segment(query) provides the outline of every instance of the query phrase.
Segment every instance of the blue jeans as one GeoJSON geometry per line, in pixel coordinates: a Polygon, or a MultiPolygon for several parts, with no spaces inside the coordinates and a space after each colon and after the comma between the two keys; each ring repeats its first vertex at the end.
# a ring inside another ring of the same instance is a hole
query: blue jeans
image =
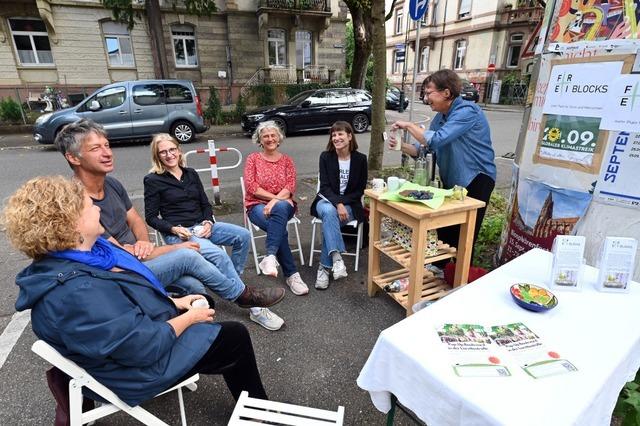
{"type": "Polygon", "coordinates": [[[233,301],[239,297],[246,287],[236,274],[235,270],[231,268],[235,276],[228,276],[224,274],[195,250],[180,248],[150,260],[144,263],[165,287],[169,285],[175,285],[182,288],[190,293],[205,293],[205,286],[224,299],[233,301]]]}
{"type": "Polygon", "coordinates": [[[265,245],[267,255],[275,255],[283,271],[285,277],[289,277],[298,271],[297,270],[289,244],[288,237],[287,222],[294,216],[294,207],[290,205],[287,201],[279,201],[273,206],[270,217],[264,216],[264,204],[259,204],[254,206],[248,211],[248,215],[251,222],[267,233],[265,245]]]}
{"type": "MultiPolygon", "coordinates": [[[[223,272],[226,270],[225,264],[229,262],[229,257],[226,252],[216,246],[232,246],[232,251],[230,260],[237,275],[242,275],[248,255],[250,239],[250,234],[248,230],[243,227],[237,225],[221,222],[216,222],[213,227],[211,236],[207,239],[193,236],[189,239],[200,244],[200,253],[223,272]]],[[[171,234],[163,234],[163,238],[167,244],[176,244],[184,241],[175,235],[171,234]]],[[[187,229],[191,230],[196,226],[187,229]]]]}
{"type": "Polygon", "coordinates": [[[325,200],[320,200],[316,205],[316,210],[318,218],[322,220],[322,246],[320,264],[326,268],[330,269],[333,265],[333,261],[330,254],[336,251],[343,254],[346,250],[341,230],[341,226],[354,219],[351,207],[345,204],[345,207],[348,213],[348,217],[346,221],[340,221],[336,207],[332,203],[325,200]]]}

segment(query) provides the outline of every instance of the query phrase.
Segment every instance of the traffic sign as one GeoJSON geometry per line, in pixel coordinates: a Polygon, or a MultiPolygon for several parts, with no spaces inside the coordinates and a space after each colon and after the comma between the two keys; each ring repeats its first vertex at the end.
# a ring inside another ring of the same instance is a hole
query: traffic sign
{"type": "Polygon", "coordinates": [[[495,64],[491,63],[492,64],[489,64],[487,68],[487,72],[495,72],[496,68],[495,64]]]}
{"type": "Polygon", "coordinates": [[[426,11],[428,6],[428,0],[410,0],[409,10],[409,14],[411,18],[415,21],[421,20],[426,11]]]}

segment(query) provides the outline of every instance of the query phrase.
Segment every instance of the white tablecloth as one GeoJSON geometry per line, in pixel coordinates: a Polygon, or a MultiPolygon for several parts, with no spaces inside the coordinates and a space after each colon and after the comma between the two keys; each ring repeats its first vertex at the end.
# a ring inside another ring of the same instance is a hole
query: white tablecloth
{"type": "Polygon", "coordinates": [[[376,409],[386,413],[390,408],[390,393],[430,426],[449,425],[608,425],[618,395],[625,382],[632,380],[640,365],[640,284],[632,282],[629,294],[598,293],[593,286],[597,278],[597,268],[586,267],[582,292],[554,291],[559,300],[558,307],[544,313],[529,312],[517,306],[510,297],[509,288],[514,283],[523,282],[547,286],[552,257],[550,253],[539,249],[534,249],[456,292],[382,332],[357,380],[358,385],[369,392],[376,409]],[[530,377],[514,363],[510,363],[512,376],[504,378],[460,377],[455,375],[446,348],[440,342],[435,330],[442,323],[506,324],[522,322],[538,335],[545,346],[553,348],[577,367],[577,372],[537,379],[530,377]]]}

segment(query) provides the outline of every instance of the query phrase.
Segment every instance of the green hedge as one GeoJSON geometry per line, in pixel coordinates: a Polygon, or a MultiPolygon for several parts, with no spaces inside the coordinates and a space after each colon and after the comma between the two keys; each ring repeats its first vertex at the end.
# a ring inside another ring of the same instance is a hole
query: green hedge
{"type": "Polygon", "coordinates": [[[4,121],[9,122],[17,123],[22,121],[21,105],[12,98],[5,98],[0,100],[0,120],[4,121]]]}

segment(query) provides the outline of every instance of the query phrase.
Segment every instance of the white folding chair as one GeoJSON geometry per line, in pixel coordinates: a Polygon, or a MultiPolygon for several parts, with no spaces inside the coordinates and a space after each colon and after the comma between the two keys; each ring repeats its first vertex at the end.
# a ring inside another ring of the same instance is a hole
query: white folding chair
{"type": "MultiPolygon", "coordinates": [[[[38,340],[32,346],[32,351],[51,364],[72,378],[69,383],[69,402],[70,426],[76,426],[83,425],[119,411],[124,411],[145,425],[156,426],[167,426],[169,425],[139,406],[131,407],[117,397],[117,395],[96,380],[85,370],[72,361],[64,357],[54,348],[42,340],[38,340]],[[86,412],[82,412],[82,387],[86,387],[109,402],[86,412]]],[[[178,395],[182,425],[187,426],[182,390],[183,386],[194,392],[198,388],[196,383],[199,379],[199,375],[195,374],[186,380],[159,394],[157,396],[176,390],[178,395]]]]}
{"type": "MultiPolygon", "coordinates": [[[[266,233],[263,231],[256,225],[251,222],[246,211],[244,203],[246,191],[243,177],[240,177],[240,181],[242,190],[244,225],[250,232],[252,249],[256,271],[257,275],[261,273],[259,267],[259,259],[265,257],[265,255],[258,255],[255,241],[258,239],[266,238],[266,233]]],[[[299,252],[300,264],[304,266],[304,260],[298,226],[301,222],[295,215],[287,222],[287,227],[292,224],[295,231],[295,235],[297,243],[297,249],[292,249],[292,253],[299,252]]]]}
{"type": "MultiPolygon", "coordinates": [[[[347,227],[353,228],[353,231],[340,231],[343,236],[356,236],[356,247],[354,252],[348,252],[342,253],[342,255],[355,257],[355,262],[354,271],[358,272],[359,257],[363,242],[363,223],[358,223],[358,220],[353,220],[344,225],[347,227]]],[[[321,253],[321,249],[315,249],[316,225],[322,225],[322,220],[318,218],[314,217],[311,222],[312,224],[312,232],[311,245],[309,257],[309,266],[312,266],[312,262],[314,253],[321,253]]],[[[318,177],[316,192],[319,193],[320,189],[320,181],[318,177]]]]}
{"type": "Polygon", "coordinates": [[[235,426],[259,424],[265,423],[272,424],[298,426],[318,426],[343,425],[344,419],[344,406],[339,406],[337,411],[332,411],[312,408],[249,397],[247,391],[242,391],[227,426],[235,426]]]}

